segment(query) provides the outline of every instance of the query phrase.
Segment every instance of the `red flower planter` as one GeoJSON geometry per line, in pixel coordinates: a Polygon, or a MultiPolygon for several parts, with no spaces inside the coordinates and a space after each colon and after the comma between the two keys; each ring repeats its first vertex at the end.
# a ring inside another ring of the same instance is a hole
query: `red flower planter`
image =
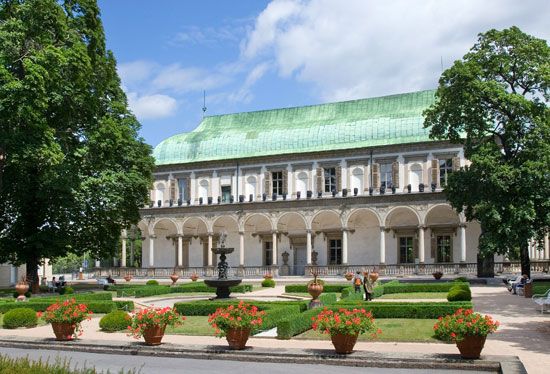
{"type": "Polygon", "coordinates": [[[457,340],[456,344],[460,352],[461,357],[467,359],[479,359],[482,350],[484,346],[486,340],[486,336],[466,335],[463,340],[459,342],[457,340]]]}
{"type": "Polygon", "coordinates": [[[230,349],[237,350],[241,350],[245,348],[248,339],[250,335],[251,329],[241,328],[243,329],[228,329],[226,333],[226,338],[228,342],[230,349]]]}
{"type": "Polygon", "coordinates": [[[166,325],[152,325],[146,327],[143,332],[143,336],[145,341],[145,344],[151,346],[160,345],[165,332],[166,325]]]}
{"type": "Polygon", "coordinates": [[[74,339],[74,333],[76,328],[76,324],[69,323],[63,322],[52,322],[51,325],[57,340],[60,341],[69,341],[74,339]]]}
{"type": "Polygon", "coordinates": [[[357,341],[358,334],[353,335],[339,334],[334,334],[330,336],[335,349],[336,353],[341,354],[349,354],[353,352],[353,349],[357,341]]]}

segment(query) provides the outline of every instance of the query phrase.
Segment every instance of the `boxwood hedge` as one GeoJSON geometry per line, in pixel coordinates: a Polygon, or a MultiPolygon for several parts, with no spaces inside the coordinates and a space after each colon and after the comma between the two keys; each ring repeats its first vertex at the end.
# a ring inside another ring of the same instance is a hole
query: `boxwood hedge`
{"type": "MultiPolygon", "coordinates": [[[[306,293],[308,292],[307,288],[307,284],[291,284],[285,286],[285,293],[306,293]]],[[[335,292],[340,293],[345,288],[349,287],[349,284],[324,284],[323,291],[328,293],[335,292]]]]}

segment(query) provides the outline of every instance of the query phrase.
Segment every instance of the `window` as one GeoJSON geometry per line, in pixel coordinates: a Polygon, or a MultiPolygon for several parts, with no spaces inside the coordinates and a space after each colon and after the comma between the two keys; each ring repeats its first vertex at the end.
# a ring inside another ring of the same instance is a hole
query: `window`
{"type": "Polygon", "coordinates": [[[186,196],[186,183],[185,179],[178,179],[178,199],[182,201],[182,202],[186,201],[187,197],[186,196]]]}
{"type": "Polygon", "coordinates": [[[402,263],[413,263],[414,261],[413,237],[400,237],[399,240],[399,245],[400,255],[399,262],[402,263]]]}
{"type": "Polygon", "coordinates": [[[271,266],[272,264],[272,251],[273,243],[270,241],[265,241],[264,244],[264,266],[271,266]]]}
{"type": "Polygon", "coordinates": [[[439,180],[440,186],[444,186],[447,184],[448,178],[448,177],[453,171],[452,159],[442,159],[444,160],[439,160],[439,180]]]}
{"type": "Polygon", "coordinates": [[[272,172],[272,193],[279,195],[283,195],[283,175],[282,171],[278,171],[276,172],[272,172]]]}
{"type": "Polygon", "coordinates": [[[221,186],[221,192],[222,202],[227,203],[231,202],[230,201],[231,195],[231,186],[221,186]]]}
{"type": "Polygon", "coordinates": [[[381,182],[380,186],[388,189],[392,187],[392,175],[393,173],[392,168],[392,164],[381,164],[380,167],[380,174],[381,182]]]}
{"type": "Polygon", "coordinates": [[[336,169],[334,168],[324,168],[324,182],[325,186],[324,191],[327,192],[337,191],[336,176],[336,169]]]}
{"type": "Polygon", "coordinates": [[[437,244],[437,262],[452,262],[451,238],[451,237],[447,235],[443,235],[445,236],[437,236],[436,240],[437,244]]]}
{"type": "Polygon", "coordinates": [[[342,240],[340,239],[330,239],[329,242],[329,265],[338,265],[342,264],[342,240]]]}

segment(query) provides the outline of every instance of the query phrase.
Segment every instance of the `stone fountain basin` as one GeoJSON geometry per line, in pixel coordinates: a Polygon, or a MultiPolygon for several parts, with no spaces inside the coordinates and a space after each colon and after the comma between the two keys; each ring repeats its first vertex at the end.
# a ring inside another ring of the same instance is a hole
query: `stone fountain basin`
{"type": "Polygon", "coordinates": [[[216,279],[218,278],[212,279],[205,279],[204,282],[207,285],[214,288],[223,287],[232,287],[238,285],[242,282],[242,279],[238,278],[216,279]]]}

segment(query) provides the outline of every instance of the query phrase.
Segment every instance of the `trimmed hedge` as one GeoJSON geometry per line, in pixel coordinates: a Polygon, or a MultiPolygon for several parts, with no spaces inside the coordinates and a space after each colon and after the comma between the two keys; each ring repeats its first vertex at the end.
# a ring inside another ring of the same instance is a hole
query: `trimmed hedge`
{"type": "Polygon", "coordinates": [[[395,284],[383,284],[383,294],[403,293],[426,292],[447,292],[453,287],[458,285],[462,287],[469,287],[469,283],[455,282],[446,282],[442,283],[413,283],[407,284],[403,283],[395,284]]]}
{"type": "MultiPolygon", "coordinates": [[[[200,292],[215,293],[216,289],[209,287],[202,282],[191,283],[174,286],[163,285],[157,286],[152,285],[148,286],[128,287],[110,287],[109,290],[116,291],[117,296],[135,296],[136,298],[163,295],[173,293],[183,293],[200,292]]],[[[242,284],[231,288],[230,287],[231,292],[236,292],[240,293],[251,292],[253,288],[251,284],[242,284]]]]}
{"type": "Polygon", "coordinates": [[[319,299],[323,305],[329,305],[333,304],[337,302],[337,294],[335,293],[324,293],[319,296],[319,299]]]}
{"type": "Polygon", "coordinates": [[[27,308],[23,308],[19,307],[11,310],[6,313],[3,317],[3,327],[7,329],[13,329],[23,327],[29,328],[37,326],[38,319],[36,313],[33,309],[27,308]]]}
{"type": "Polygon", "coordinates": [[[109,313],[102,317],[99,323],[99,327],[104,331],[111,332],[126,330],[129,325],[131,325],[132,321],[131,317],[126,311],[116,310],[109,313]]]}
{"type": "Polygon", "coordinates": [[[129,301],[125,301],[118,300],[114,301],[116,309],[121,310],[127,311],[129,312],[134,310],[135,309],[134,302],[130,300],[129,301]]]}
{"type": "Polygon", "coordinates": [[[355,288],[352,286],[353,287],[348,287],[342,290],[341,297],[342,299],[351,300],[362,300],[364,299],[364,295],[362,289],[361,292],[355,292],[355,288]]]}
{"type": "Polygon", "coordinates": [[[39,297],[35,297],[32,301],[52,301],[52,303],[61,300],[71,299],[74,298],[77,302],[90,301],[111,301],[113,296],[111,292],[101,291],[103,292],[90,293],[76,294],[57,296],[39,297]]]}
{"type": "Polygon", "coordinates": [[[458,301],[470,301],[471,299],[471,292],[469,288],[465,288],[460,286],[457,286],[450,289],[447,295],[447,299],[449,302],[458,301]]]}
{"type": "Polygon", "coordinates": [[[266,279],[265,279],[261,282],[261,286],[264,287],[275,287],[275,281],[273,279],[268,278],[266,279]]]}
{"type": "MultiPolygon", "coordinates": [[[[87,305],[90,311],[94,313],[108,313],[117,308],[114,301],[91,301],[89,302],[82,302],[87,305]]],[[[53,303],[49,301],[44,302],[42,301],[30,301],[26,303],[25,302],[25,306],[34,310],[35,311],[44,311],[53,303]]],[[[0,304],[0,313],[5,313],[10,310],[16,309],[21,307],[19,303],[12,302],[14,303],[8,303],[0,304]]]]}
{"type": "MultiPolygon", "coordinates": [[[[408,303],[404,302],[376,303],[345,303],[339,302],[334,305],[327,306],[327,309],[336,311],[342,308],[347,309],[362,308],[371,312],[375,318],[401,318],[434,319],[445,315],[454,313],[458,308],[472,308],[471,302],[439,303],[408,303]]],[[[310,329],[312,321],[312,317],[316,316],[322,309],[316,308],[280,321],[277,325],[277,339],[289,339],[310,329]]]]}
{"type": "MultiPolygon", "coordinates": [[[[307,284],[291,284],[285,286],[285,293],[306,293],[308,292],[307,288],[307,284]]],[[[350,284],[324,284],[323,291],[324,292],[330,293],[331,292],[335,292],[340,293],[344,289],[350,286],[348,285],[350,284]]]]}
{"type": "Polygon", "coordinates": [[[148,280],[146,283],[147,286],[158,286],[159,284],[160,283],[156,280],[148,280]]]}

